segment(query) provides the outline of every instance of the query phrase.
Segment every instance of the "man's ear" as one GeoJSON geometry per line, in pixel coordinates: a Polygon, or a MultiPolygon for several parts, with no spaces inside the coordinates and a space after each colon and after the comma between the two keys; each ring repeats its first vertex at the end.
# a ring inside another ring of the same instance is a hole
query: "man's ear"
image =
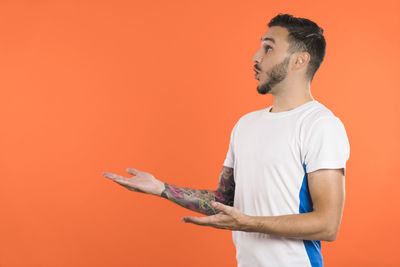
{"type": "Polygon", "coordinates": [[[295,69],[299,69],[307,65],[310,60],[310,54],[307,52],[301,52],[297,54],[296,57],[294,68],[295,69]]]}

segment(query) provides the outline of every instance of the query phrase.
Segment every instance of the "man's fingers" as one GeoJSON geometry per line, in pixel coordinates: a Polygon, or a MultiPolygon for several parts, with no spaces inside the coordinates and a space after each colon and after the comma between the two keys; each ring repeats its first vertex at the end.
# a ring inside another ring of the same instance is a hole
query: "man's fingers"
{"type": "Polygon", "coordinates": [[[110,179],[116,179],[116,175],[112,173],[108,172],[103,172],[102,174],[106,177],[110,179]]]}
{"type": "Polygon", "coordinates": [[[129,181],[128,178],[111,173],[107,172],[103,172],[103,175],[108,178],[114,181],[122,184],[127,185],[129,181]]]}
{"type": "Polygon", "coordinates": [[[137,188],[136,189],[132,179],[133,178],[127,178],[122,176],[107,172],[103,172],[102,174],[106,177],[115,182],[123,186],[129,190],[142,193],[147,193],[143,191],[137,188]]]}
{"type": "Polygon", "coordinates": [[[212,218],[211,220],[210,216],[206,217],[199,217],[187,216],[181,219],[185,222],[188,222],[200,225],[210,225],[211,222],[212,224],[212,218]]]}

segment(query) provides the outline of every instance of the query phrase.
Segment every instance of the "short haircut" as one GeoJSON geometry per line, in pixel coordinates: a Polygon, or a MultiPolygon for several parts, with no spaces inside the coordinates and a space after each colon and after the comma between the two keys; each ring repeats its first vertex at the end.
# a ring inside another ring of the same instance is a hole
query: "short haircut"
{"type": "Polygon", "coordinates": [[[280,26],[286,28],[289,33],[287,41],[289,45],[288,53],[292,54],[296,52],[308,52],[310,55],[310,60],[307,68],[306,75],[311,81],[322,62],[325,56],[326,46],[326,42],[323,33],[323,29],[314,22],[305,18],[298,18],[288,14],[280,13],[272,19],[268,24],[269,27],[276,26],[280,26]]]}

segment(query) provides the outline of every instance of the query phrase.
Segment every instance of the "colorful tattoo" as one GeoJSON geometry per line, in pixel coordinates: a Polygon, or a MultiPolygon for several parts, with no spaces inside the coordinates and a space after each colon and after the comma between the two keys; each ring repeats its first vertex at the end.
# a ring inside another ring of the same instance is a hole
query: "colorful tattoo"
{"type": "Polygon", "coordinates": [[[165,183],[165,189],[162,193],[161,196],[174,202],[184,207],[194,211],[208,215],[213,215],[220,212],[216,210],[211,206],[211,201],[221,202],[226,205],[233,206],[234,197],[235,189],[235,184],[233,174],[233,168],[223,166],[222,170],[220,174],[220,178],[217,190],[202,190],[187,188],[180,187],[172,185],[165,183]]]}

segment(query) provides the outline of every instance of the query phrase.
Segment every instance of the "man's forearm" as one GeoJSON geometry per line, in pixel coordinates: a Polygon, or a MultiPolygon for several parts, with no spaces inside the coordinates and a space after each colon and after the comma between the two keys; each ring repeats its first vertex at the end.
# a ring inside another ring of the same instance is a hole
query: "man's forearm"
{"type": "Polygon", "coordinates": [[[204,214],[209,215],[213,215],[219,213],[218,211],[214,209],[211,205],[211,201],[214,201],[224,203],[224,199],[225,199],[220,191],[212,190],[201,190],[181,187],[164,183],[166,188],[162,191],[161,196],[172,201],[177,204],[188,209],[204,214]]]}
{"type": "Polygon", "coordinates": [[[337,232],[330,229],[326,219],[325,219],[316,212],[311,212],[307,213],[296,214],[277,216],[248,216],[248,218],[244,231],[251,232],[257,232],[297,239],[310,240],[317,240],[332,241],[336,239],[337,232]]]}
{"type": "Polygon", "coordinates": [[[207,215],[213,215],[219,213],[219,211],[214,209],[211,204],[212,201],[219,202],[229,206],[233,206],[235,187],[235,183],[233,173],[233,168],[225,166],[223,166],[221,170],[217,190],[201,190],[181,187],[165,183],[162,184],[164,185],[159,192],[161,192],[160,196],[170,200],[179,205],[188,209],[207,215]]]}

